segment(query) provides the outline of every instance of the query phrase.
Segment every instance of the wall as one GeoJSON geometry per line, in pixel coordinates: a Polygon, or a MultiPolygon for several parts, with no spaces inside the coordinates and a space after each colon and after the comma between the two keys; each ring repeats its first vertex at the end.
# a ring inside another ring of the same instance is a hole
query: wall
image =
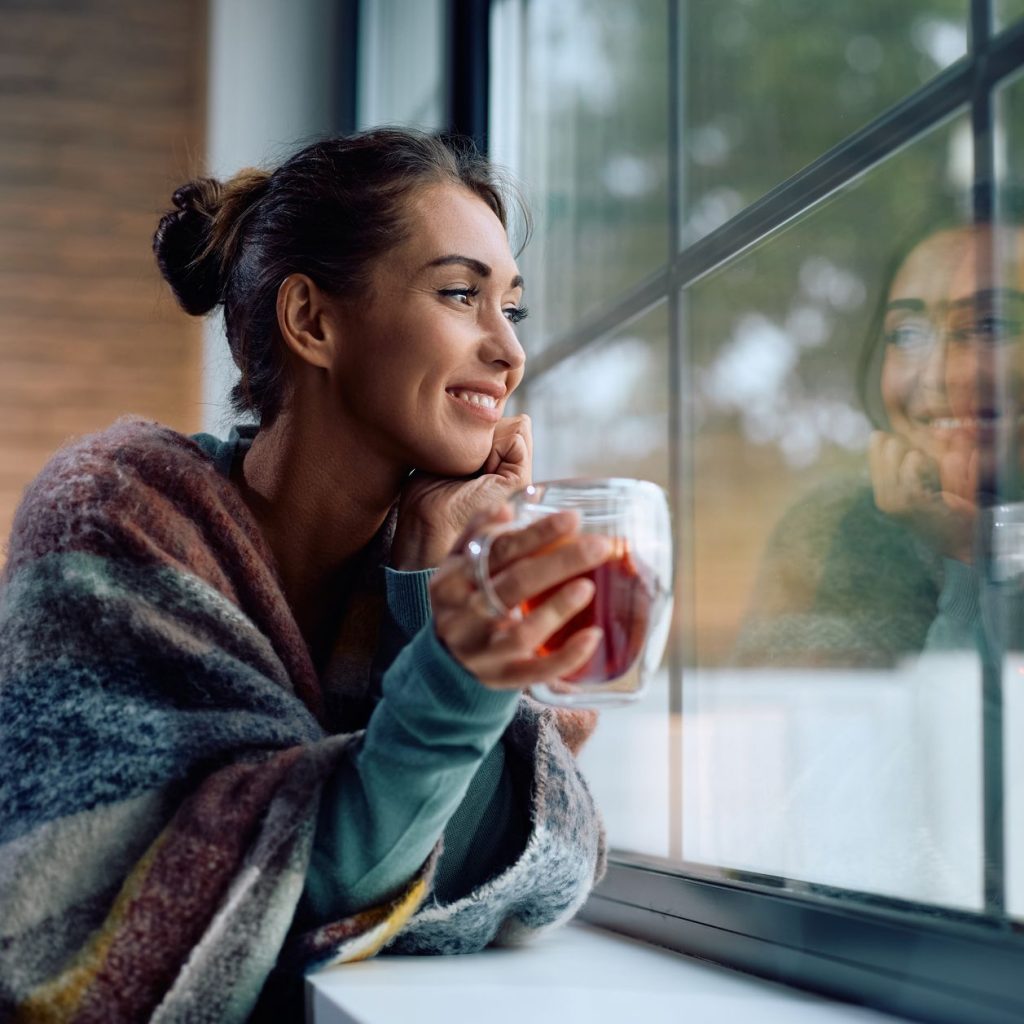
{"type": "Polygon", "coordinates": [[[22,3],[4,0],[0,36],[0,346],[0,535],[5,543],[21,492],[52,451],[67,437],[102,428],[123,412],[135,412],[188,432],[200,427],[200,326],[178,310],[156,269],[151,250],[152,233],[173,189],[200,168],[204,139],[206,15],[205,0],[76,0],[22,3]]]}
{"type": "MultiPolygon", "coordinates": [[[[275,166],[303,141],[335,131],[340,78],[346,72],[338,63],[343,41],[339,33],[338,0],[211,0],[209,104],[207,146],[211,174],[227,178],[245,165],[275,166]]],[[[205,333],[203,364],[203,428],[223,437],[236,418],[230,411],[227,395],[237,375],[230,358],[219,318],[209,320],[205,333]]]]}

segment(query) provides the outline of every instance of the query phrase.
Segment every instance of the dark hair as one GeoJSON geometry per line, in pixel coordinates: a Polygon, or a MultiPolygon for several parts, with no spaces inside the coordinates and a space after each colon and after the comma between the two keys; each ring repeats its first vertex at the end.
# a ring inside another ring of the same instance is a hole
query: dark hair
{"type": "Polygon", "coordinates": [[[342,298],[366,285],[373,263],[407,238],[406,203],[416,189],[447,180],[464,186],[485,202],[508,231],[508,199],[514,200],[528,234],[529,216],[518,194],[466,140],[395,128],[379,128],[348,136],[317,141],[302,149],[272,172],[249,167],[223,183],[211,178],[199,178],[180,187],[171,197],[175,208],[163,216],[152,240],[158,265],[182,307],[191,315],[202,315],[223,303],[227,339],[241,378],[232,391],[232,405],[238,413],[252,412],[265,426],[279,413],[285,396],[284,353],[278,338],[276,300],[280,282],[291,273],[305,273],[325,292],[342,298]]]}

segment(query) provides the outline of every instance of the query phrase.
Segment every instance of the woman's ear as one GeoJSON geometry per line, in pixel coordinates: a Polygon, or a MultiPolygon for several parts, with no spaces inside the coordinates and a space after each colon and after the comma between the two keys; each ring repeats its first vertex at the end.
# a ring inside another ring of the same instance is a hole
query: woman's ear
{"type": "Polygon", "coordinates": [[[291,352],[309,365],[328,369],[334,362],[338,340],[336,322],[331,301],[307,275],[295,273],[286,277],[278,288],[276,308],[278,325],[283,340],[291,352]]]}

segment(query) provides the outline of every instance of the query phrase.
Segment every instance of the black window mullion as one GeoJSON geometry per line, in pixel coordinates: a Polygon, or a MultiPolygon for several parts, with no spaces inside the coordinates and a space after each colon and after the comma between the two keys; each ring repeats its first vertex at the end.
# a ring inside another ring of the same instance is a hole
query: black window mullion
{"type": "Polygon", "coordinates": [[[489,59],[489,44],[490,0],[447,0],[447,129],[449,133],[472,138],[480,152],[486,153],[488,148],[489,59]]]}
{"type": "MultiPolygon", "coordinates": [[[[982,724],[983,888],[985,912],[994,920],[1002,921],[1006,918],[1002,676],[1003,638],[998,635],[982,645],[982,724]]],[[[970,14],[970,44],[974,67],[974,81],[971,106],[974,177],[972,212],[975,223],[989,223],[995,215],[996,190],[995,171],[995,135],[993,129],[993,83],[987,73],[991,43],[992,21],[991,0],[972,0],[970,14]]],[[[978,498],[980,508],[998,502],[1003,489],[999,481],[993,488],[983,481],[978,498]]],[[[998,257],[994,236],[985,260],[990,271],[998,257]]],[[[979,516],[979,530],[989,529],[989,516],[979,516]]],[[[986,553],[990,546],[982,536],[979,548],[986,553]]],[[[988,575],[981,565],[983,579],[988,575]]]]}
{"type": "Polygon", "coordinates": [[[335,27],[338,59],[335,63],[334,98],[334,129],[340,134],[350,134],[358,129],[358,78],[360,53],[359,40],[359,16],[360,0],[339,0],[336,16],[335,27]]]}
{"type": "MultiPolygon", "coordinates": [[[[678,289],[670,288],[668,295],[669,365],[670,395],[668,425],[670,503],[674,511],[673,540],[676,557],[674,588],[678,602],[681,586],[689,574],[691,565],[689,537],[692,524],[692,488],[687,485],[691,475],[692,429],[687,415],[692,403],[683,400],[692,362],[683,323],[683,299],[678,289]]],[[[668,126],[668,188],[670,253],[678,250],[683,218],[684,189],[681,146],[685,96],[681,50],[681,21],[680,0],[670,0],[668,7],[669,122],[668,126]]],[[[669,668],[669,715],[665,727],[668,731],[669,855],[676,860],[682,860],[683,757],[682,752],[682,729],[676,726],[682,715],[682,675],[686,652],[684,631],[679,630],[668,650],[669,668]]],[[[683,615],[690,615],[688,602],[683,615]]]]}

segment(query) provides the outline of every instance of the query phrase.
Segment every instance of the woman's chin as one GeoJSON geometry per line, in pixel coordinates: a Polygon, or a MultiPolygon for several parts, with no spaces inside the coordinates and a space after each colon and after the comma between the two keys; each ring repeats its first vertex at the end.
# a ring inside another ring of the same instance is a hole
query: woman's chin
{"type": "Polygon", "coordinates": [[[436,453],[416,467],[419,471],[442,477],[458,478],[471,477],[480,472],[490,453],[489,449],[483,452],[476,452],[472,451],[436,453]]]}

